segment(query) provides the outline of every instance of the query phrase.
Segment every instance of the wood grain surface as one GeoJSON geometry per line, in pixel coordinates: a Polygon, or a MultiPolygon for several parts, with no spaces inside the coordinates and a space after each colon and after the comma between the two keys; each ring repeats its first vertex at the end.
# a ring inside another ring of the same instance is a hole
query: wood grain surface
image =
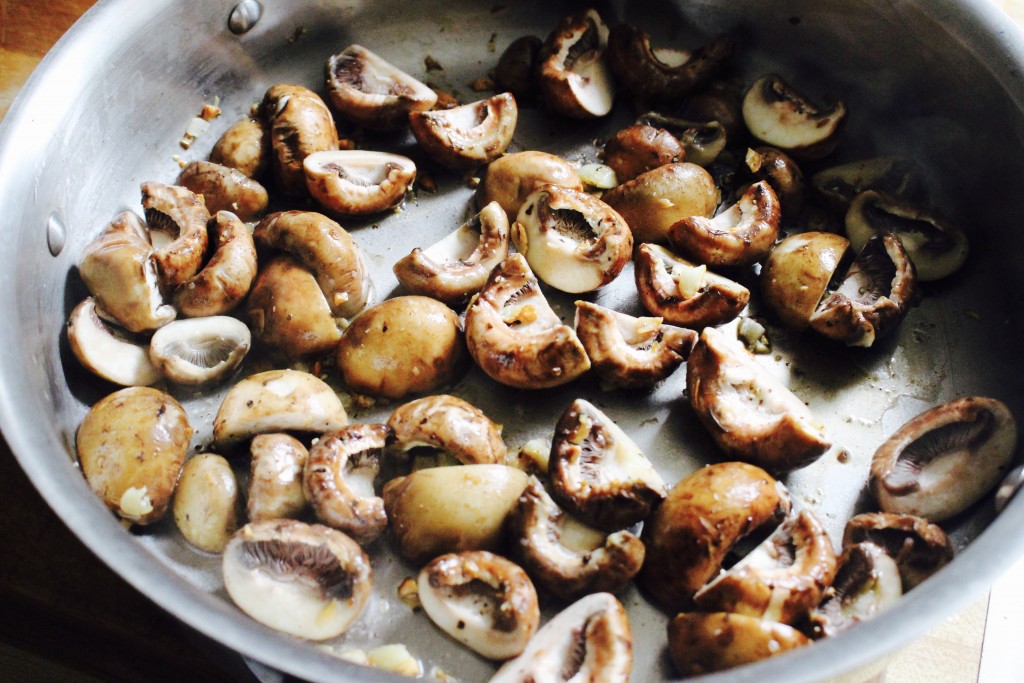
{"type": "MultiPolygon", "coordinates": [[[[0,473],[4,494],[0,509],[0,547],[5,549],[0,568],[0,681],[253,681],[239,657],[177,621],[133,589],[97,559],[67,529],[32,488],[4,442],[0,442],[0,473]]],[[[988,606],[987,598],[960,613],[899,653],[874,681],[888,683],[960,683],[978,680],[988,606]]],[[[94,3],[89,0],[0,0],[0,118],[40,59],[76,19],[94,3]]],[[[1016,21],[1024,21],[1024,0],[992,0],[1016,21]]]]}

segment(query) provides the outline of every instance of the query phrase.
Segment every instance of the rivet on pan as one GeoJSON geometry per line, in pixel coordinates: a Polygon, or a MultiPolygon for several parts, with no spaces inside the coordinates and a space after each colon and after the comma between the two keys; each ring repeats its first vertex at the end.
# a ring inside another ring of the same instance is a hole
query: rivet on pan
{"type": "Polygon", "coordinates": [[[256,0],[244,0],[233,8],[229,16],[228,24],[231,31],[236,34],[243,34],[252,29],[262,16],[263,9],[261,4],[256,0]]]}
{"type": "Polygon", "coordinates": [[[999,486],[995,495],[995,507],[997,513],[1002,511],[1017,492],[1024,484],[1024,465],[1015,468],[1008,473],[999,486]]]}
{"type": "Polygon", "coordinates": [[[66,241],[66,228],[62,217],[58,212],[54,211],[49,215],[46,226],[47,236],[47,243],[49,251],[53,257],[58,256],[64,248],[66,241]]]}

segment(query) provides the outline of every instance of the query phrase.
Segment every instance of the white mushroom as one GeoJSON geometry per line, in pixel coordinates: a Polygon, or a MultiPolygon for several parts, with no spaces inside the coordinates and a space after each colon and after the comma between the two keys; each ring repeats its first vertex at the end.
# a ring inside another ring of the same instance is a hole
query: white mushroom
{"type": "Polygon", "coordinates": [[[859,514],[849,520],[844,530],[842,545],[845,548],[858,543],[867,542],[873,543],[884,549],[887,554],[895,560],[900,574],[903,592],[907,592],[929,578],[952,560],[955,552],[952,541],[941,527],[917,516],[884,512],[859,514]]]}
{"type": "Polygon", "coordinates": [[[94,297],[86,297],[71,313],[67,327],[68,340],[73,353],[85,368],[106,380],[125,386],[145,386],[157,382],[162,376],[159,369],[151,362],[147,343],[132,340],[129,334],[104,321],[98,313],[94,297]]]}
{"type": "Polygon", "coordinates": [[[343,634],[363,612],[371,593],[372,571],[369,559],[357,543],[341,532],[321,525],[309,525],[291,520],[271,520],[249,523],[233,535],[223,552],[222,568],[225,588],[236,605],[254,619],[276,630],[311,640],[326,640],[343,634]]]}
{"type": "Polygon", "coordinates": [[[511,93],[502,93],[486,99],[449,109],[411,112],[409,121],[412,132],[417,141],[431,159],[443,166],[452,169],[469,169],[489,162],[502,155],[511,142],[518,118],[517,102],[511,93]]]}
{"type": "Polygon", "coordinates": [[[668,627],[668,651],[675,667],[685,678],[725,670],[763,660],[809,644],[811,640],[793,627],[752,616],[717,612],[713,613],[680,613],[673,618],[668,627]]]}
{"type": "Polygon", "coordinates": [[[447,395],[435,395],[411,401],[395,409],[387,423],[392,431],[392,436],[389,442],[389,450],[404,453],[424,448],[449,455],[462,464],[504,463],[506,454],[506,447],[501,437],[501,427],[493,422],[479,409],[458,397],[447,395]]]}
{"type": "Polygon", "coordinates": [[[402,201],[416,177],[416,167],[413,161],[404,156],[382,152],[358,150],[319,151],[306,157],[303,164],[307,187],[314,199],[331,212],[345,216],[358,216],[378,213],[394,207],[402,201]]]}
{"type": "Polygon", "coordinates": [[[200,270],[208,244],[206,225],[211,216],[201,197],[186,188],[157,182],[146,182],[141,185],[142,203],[147,223],[155,243],[154,255],[160,275],[161,285],[166,288],[172,288],[188,281],[200,270]]]}
{"type": "Polygon", "coordinates": [[[847,116],[847,108],[842,101],[832,101],[828,107],[820,108],[793,89],[789,84],[776,74],[767,74],[756,80],[747,91],[743,101],[743,118],[754,137],[795,157],[805,159],[818,159],[832,151],[838,143],[839,135],[847,116]]]}
{"type": "Polygon", "coordinates": [[[205,552],[221,553],[231,536],[238,529],[239,493],[236,477],[228,461],[221,456],[211,453],[200,453],[186,461],[176,488],[173,501],[173,515],[176,525],[187,542],[205,552]]]}
{"type": "Polygon", "coordinates": [[[194,160],[184,167],[178,177],[177,183],[201,197],[211,215],[221,211],[231,211],[243,221],[253,221],[266,210],[269,199],[266,189],[258,182],[250,178],[237,169],[206,161],[194,160]]]}
{"type": "Polygon", "coordinates": [[[870,542],[861,542],[846,547],[838,561],[838,569],[832,585],[828,587],[820,604],[810,615],[811,633],[816,637],[831,637],[893,606],[903,594],[899,570],[895,561],[879,546],[870,542]]]}
{"type": "Polygon", "coordinates": [[[539,55],[538,80],[542,101],[559,113],[574,118],[592,118],[604,116],[611,111],[615,93],[614,79],[605,55],[609,30],[597,11],[590,9],[582,13],[564,18],[546,40],[539,55]]]}
{"type": "Polygon", "coordinates": [[[291,435],[270,433],[255,435],[250,444],[250,471],[246,509],[249,521],[298,517],[308,506],[303,487],[303,473],[308,454],[306,447],[291,435]]]}
{"type": "Polygon", "coordinates": [[[215,250],[203,268],[191,279],[177,288],[173,296],[174,305],[184,316],[197,317],[225,314],[237,306],[248,293],[257,274],[257,255],[251,232],[237,216],[230,212],[218,211],[208,224],[208,231],[213,233],[215,250]]]}
{"type": "Polygon", "coordinates": [[[491,202],[496,201],[506,213],[510,222],[514,221],[520,208],[527,197],[543,185],[557,185],[583,191],[582,181],[574,167],[562,158],[545,152],[531,150],[507,154],[491,162],[487,167],[477,193],[477,205],[482,207],[491,202]]]}
{"type": "Polygon", "coordinates": [[[225,316],[208,317],[177,320],[159,329],[152,337],[149,352],[153,363],[163,375],[173,382],[188,385],[200,385],[220,381],[232,374],[239,366],[247,354],[251,345],[251,335],[248,327],[236,318],[225,316]]]}
{"type": "Polygon", "coordinates": [[[278,83],[267,90],[262,105],[263,115],[269,123],[273,173],[279,190],[288,197],[304,197],[307,193],[303,163],[304,159],[313,153],[338,149],[339,140],[331,112],[319,96],[305,87],[278,83]]]}

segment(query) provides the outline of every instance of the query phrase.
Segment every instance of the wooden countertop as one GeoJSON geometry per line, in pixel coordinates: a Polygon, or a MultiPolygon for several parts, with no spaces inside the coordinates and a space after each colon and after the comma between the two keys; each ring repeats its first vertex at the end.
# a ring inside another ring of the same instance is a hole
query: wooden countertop
{"type": "MultiPolygon", "coordinates": [[[[254,681],[240,657],[182,624],[142,596],[98,560],[67,529],[35,491],[15,461],[5,441],[0,441],[0,481],[4,482],[4,501],[0,511],[0,547],[7,549],[0,570],[0,681],[254,681]]],[[[899,653],[871,683],[959,683],[979,680],[979,671],[985,671],[984,680],[1024,680],[1004,677],[1007,671],[984,666],[982,653],[986,645],[986,623],[1010,619],[1005,608],[995,613],[986,597],[946,622],[899,653]]],[[[49,47],[92,5],[94,0],[0,0],[0,119],[4,115],[18,91],[49,47]]],[[[991,0],[1018,22],[1024,21],[1024,0],[991,0]]],[[[1024,608],[1024,597],[1016,590],[1019,607],[1024,608]]],[[[1024,579],[1024,563],[1018,570],[1024,579]]]]}

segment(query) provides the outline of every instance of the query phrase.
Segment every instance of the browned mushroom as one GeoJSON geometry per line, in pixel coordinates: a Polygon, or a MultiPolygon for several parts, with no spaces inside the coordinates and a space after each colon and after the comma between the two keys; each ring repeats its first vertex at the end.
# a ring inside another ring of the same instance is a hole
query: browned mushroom
{"type": "Polygon", "coordinates": [[[540,92],[545,104],[563,115],[575,118],[592,118],[604,116],[610,112],[614,101],[614,79],[605,56],[609,30],[596,10],[591,9],[564,18],[546,40],[539,55],[538,78],[540,92]]]}
{"type": "Polygon", "coordinates": [[[316,93],[302,86],[279,84],[268,89],[263,100],[262,109],[269,126],[273,174],[279,190],[288,197],[301,197],[307,195],[307,186],[303,166],[306,157],[316,152],[338,149],[339,142],[332,115],[324,102],[316,93]]]}
{"type": "Polygon", "coordinates": [[[154,238],[166,236],[155,243],[154,255],[161,278],[161,285],[169,289],[187,282],[200,270],[208,243],[206,225],[210,218],[210,214],[200,197],[184,187],[155,182],[146,182],[141,185],[142,203],[147,223],[154,238]]]}
{"type": "Polygon", "coordinates": [[[457,170],[468,169],[487,163],[502,155],[511,142],[518,119],[518,109],[513,94],[505,92],[480,101],[445,110],[414,112],[410,114],[409,123],[414,136],[429,157],[444,167],[457,170]]]}
{"type": "Polygon", "coordinates": [[[843,548],[862,542],[870,542],[882,547],[897,563],[904,593],[923,582],[953,559],[954,549],[951,541],[941,527],[916,516],[891,513],[863,513],[851,518],[844,529],[843,548]]]}

